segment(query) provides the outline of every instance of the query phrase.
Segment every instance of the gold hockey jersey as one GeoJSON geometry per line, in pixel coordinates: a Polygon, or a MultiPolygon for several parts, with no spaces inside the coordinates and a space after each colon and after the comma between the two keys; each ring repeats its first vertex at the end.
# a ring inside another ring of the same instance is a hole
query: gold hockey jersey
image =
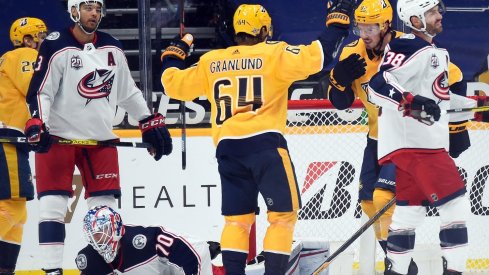
{"type": "Polygon", "coordinates": [[[292,82],[304,79],[322,69],[324,57],[320,42],[315,40],[309,45],[291,46],[284,42],[271,41],[257,44],[252,46],[235,46],[224,49],[214,50],[204,54],[196,65],[184,70],[180,70],[172,67],[165,70],[161,79],[166,94],[173,98],[183,100],[190,100],[203,95],[207,97],[211,104],[211,114],[212,134],[215,145],[224,139],[237,139],[250,137],[268,132],[284,133],[287,113],[288,89],[292,82]]]}
{"type": "Polygon", "coordinates": [[[35,49],[23,47],[5,53],[0,59],[0,128],[7,128],[17,130],[23,133],[25,124],[30,117],[26,101],[26,95],[34,70],[34,66],[38,53],[35,49]]]}

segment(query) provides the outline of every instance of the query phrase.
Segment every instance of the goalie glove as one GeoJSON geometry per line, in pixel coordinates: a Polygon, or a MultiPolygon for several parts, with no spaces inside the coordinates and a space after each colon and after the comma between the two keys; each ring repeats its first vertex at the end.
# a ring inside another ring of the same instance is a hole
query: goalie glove
{"type": "Polygon", "coordinates": [[[440,120],[441,112],[440,108],[437,103],[433,100],[420,95],[413,96],[410,92],[403,92],[403,99],[399,104],[399,110],[402,111],[404,116],[410,116],[427,125],[432,125],[434,122],[440,120]]]}
{"type": "Polygon", "coordinates": [[[335,26],[346,29],[349,28],[350,22],[350,17],[355,7],[355,0],[330,0],[328,3],[328,7],[327,11],[328,11],[326,22],[326,26],[334,25],[335,26]]]}
{"type": "Polygon", "coordinates": [[[346,87],[350,86],[353,81],[359,78],[365,74],[366,70],[366,60],[359,55],[355,53],[340,61],[336,65],[330,73],[330,84],[339,90],[344,91],[346,87]]]}
{"type": "Polygon", "coordinates": [[[154,158],[157,162],[164,155],[169,155],[172,151],[172,140],[169,132],[165,124],[165,117],[159,113],[155,113],[140,121],[139,122],[139,127],[142,133],[142,141],[149,143],[153,146],[148,151],[154,158]]]}

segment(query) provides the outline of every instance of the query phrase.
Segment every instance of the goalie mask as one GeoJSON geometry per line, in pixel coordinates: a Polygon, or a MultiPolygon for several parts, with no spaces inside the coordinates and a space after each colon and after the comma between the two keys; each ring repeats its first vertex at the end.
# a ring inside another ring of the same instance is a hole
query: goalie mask
{"type": "Polygon", "coordinates": [[[111,208],[107,206],[96,206],[88,211],[83,221],[83,231],[86,238],[90,245],[104,258],[105,262],[110,263],[114,260],[117,255],[119,247],[119,242],[124,233],[124,227],[122,221],[121,216],[111,208]]]}
{"type": "Polygon", "coordinates": [[[384,23],[386,22],[390,23],[387,25],[391,26],[392,21],[393,17],[393,10],[388,0],[364,0],[358,7],[354,12],[355,26],[353,30],[354,34],[360,36],[360,32],[358,28],[358,24],[374,24],[378,25],[378,30],[380,31],[384,30],[384,23]]]}
{"type": "Polygon", "coordinates": [[[70,15],[71,20],[79,25],[84,32],[88,34],[90,34],[94,33],[97,29],[102,19],[106,14],[106,9],[104,4],[104,0],[68,0],[67,5],[67,10],[70,15]],[[80,21],[80,6],[83,4],[95,4],[97,3],[101,5],[101,16],[97,25],[93,31],[87,31],[82,25],[80,21]],[[76,9],[78,16],[74,17],[72,10],[73,6],[76,9]]]}
{"type": "Polygon", "coordinates": [[[273,29],[272,25],[271,18],[268,13],[263,6],[259,5],[253,5],[241,4],[237,9],[234,14],[233,21],[233,26],[236,34],[243,32],[253,36],[259,35],[262,27],[265,27],[268,32],[267,37],[271,38],[273,34],[273,29]]]}
{"type": "Polygon", "coordinates": [[[15,20],[10,29],[10,39],[15,47],[23,46],[24,37],[29,35],[33,38],[34,42],[39,43],[40,39],[42,39],[46,36],[47,32],[47,28],[45,24],[41,19],[30,17],[18,18],[20,19],[15,20]]]}
{"type": "Polygon", "coordinates": [[[404,22],[404,24],[413,29],[424,33],[432,37],[433,35],[426,33],[426,25],[425,12],[438,5],[439,7],[439,11],[442,15],[445,11],[445,7],[442,0],[399,0],[397,3],[397,10],[399,18],[404,22]],[[411,22],[411,18],[412,16],[419,18],[424,26],[419,29],[413,26],[411,22]]]}

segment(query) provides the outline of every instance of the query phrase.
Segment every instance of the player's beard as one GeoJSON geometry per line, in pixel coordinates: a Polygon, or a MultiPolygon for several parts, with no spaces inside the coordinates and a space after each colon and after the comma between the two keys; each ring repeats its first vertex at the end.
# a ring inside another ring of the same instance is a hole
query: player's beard
{"type": "Polygon", "coordinates": [[[84,24],[82,25],[85,31],[89,33],[93,33],[97,28],[98,27],[90,27],[84,24]]]}
{"type": "Polygon", "coordinates": [[[427,32],[432,35],[436,35],[442,32],[443,30],[443,26],[441,22],[441,20],[434,22],[434,25],[430,26],[427,28],[427,32]]]}
{"type": "Polygon", "coordinates": [[[81,24],[84,30],[89,33],[92,33],[97,30],[99,23],[95,22],[92,20],[89,21],[81,24]]]}

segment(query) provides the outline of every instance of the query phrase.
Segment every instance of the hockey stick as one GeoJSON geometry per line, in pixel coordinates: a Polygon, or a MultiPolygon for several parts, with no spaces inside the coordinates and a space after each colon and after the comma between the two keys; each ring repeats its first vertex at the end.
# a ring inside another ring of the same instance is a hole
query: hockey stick
{"type": "Polygon", "coordinates": [[[489,106],[479,106],[481,107],[464,108],[460,108],[444,110],[441,110],[441,114],[459,113],[462,112],[478,112],[489,111],[489,106]]]}
{"type": "MultiPolygon", "coordinates": [[[[181,134],[181,141],[182,161],[181,159],[182,170],[186,170],[186,106],[185,101],[180,101],[181,123],[182,123],[181,134]]],[[[185,0],[179,0],[178,5],[179,5],[179,9],[180,15],[179,13],[180,29],[180,37],[183,37],[185,25],[183,24],[185,23],[184,18],[185,14],[184,9],[185,0]]]]}
{"type": "MultiPolygon", "coordinates": [[[[122,147],[145,148],[150,148],[153,146],[149,143],[131,142],[121,142],[107,141],[85,140],[77,140],[59,139],[53,138],[53,143],[65,145],[84,146],[91,146],[114,147],[122,147]]],[[[27,137],[4,137],[0,136],[0,143],[14,143],[27,144],[27,137]]]]}
{"type": "Polygon", "coordinates": [[[396,197],[394,197],[385,205],[371,218],[363,225],[344,243],[333,253],[311,274],[318,275],[329,266],[334,259],[348,247],[359,237],[389,209],[396,201],[396,197]]]}

